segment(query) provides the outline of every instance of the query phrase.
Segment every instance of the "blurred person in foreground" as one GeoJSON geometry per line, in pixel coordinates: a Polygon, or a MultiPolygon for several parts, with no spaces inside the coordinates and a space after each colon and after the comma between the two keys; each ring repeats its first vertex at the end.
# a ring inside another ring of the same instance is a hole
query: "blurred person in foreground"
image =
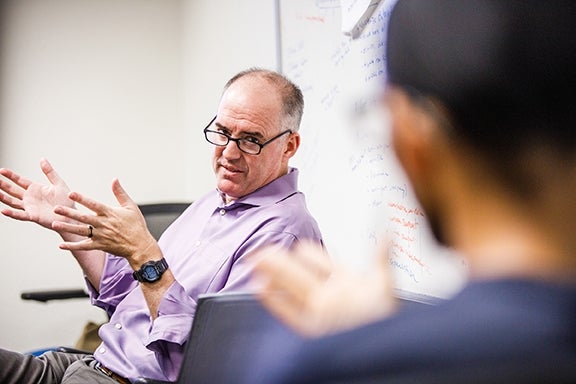
{"type": "Polygon", "coordinates": [[[64,241],[59,248],[71,251],[82,268],[93,304],[106,310],[111,319],[98,330],[102,343],[93,354],[46,353],[38,358],[0,349],[0,383],[99,383],[128,382],[128,378],[141,377],[176,381],[195,312],[198,296],[205,293],[252,290],[250,276],[254,265],[249,260],[259,248],[265,245],[289,248],[304,239],[321,243],[321,236],[316,222],[307,210],[304,195],[297,189],[298,170],[287,165],[300,146],[299,129],[304,103],[300,89],[288,79],[276,72],[255,68],[238,73],[225,84],[217,114],[204,129],[205,140],[214,145],[213,164],[216,180],[216,188],[197,200],[167,229],[157,243],[151,235],[137,206],[116,179],[111,187],[120,206],[109,207],[70,189],[46,159],[41,161],[41,167],[50,184],[44,185],[33,182],[7,169],[0,169],[0,201],[9,206],[1,212],[12,219],[33,222],[58,233],[64,241]],[[85,207],[89,212],[77,210],[75,203],[85,207]]]}
{"type": "Polygon", "coordinates": [[[383,100],[391,115],[393,147],[438,240],[466,257],[471,280],[453,297],[437,305],[403,311],[396,310],[384,261],[373,276],[357,276],[341,267],[315,261],[322,250],[309,245],[260,262],[256,276],[267,284],[261,295],[263,303],[282,320],[310,338],[279,334],[262,342],[253,359],[247,382],[277,383],[514,382],[576,382],[576,96],[576,2],[569,0],[398,0],[390,16],[386,52],[388,76],[383,100]]]}

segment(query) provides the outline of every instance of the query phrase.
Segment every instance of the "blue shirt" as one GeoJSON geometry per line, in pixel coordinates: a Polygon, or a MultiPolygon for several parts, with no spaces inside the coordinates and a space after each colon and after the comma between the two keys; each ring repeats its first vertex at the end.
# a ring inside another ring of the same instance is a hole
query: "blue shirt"
{"type": "Polygon", "coordinates": [[[289,173],[264,186],[251,194],[225,205],[218,191],[213,191],[193,203],[165,232],[159,240],[159,245],[175,277],[176,281],[165,294],[159,306],[159,315],[153,323],[139,284],[132,277],[133,270],[123,258],[107,255],[99,293],[90,287],[93,304],[104,308],[111,317],[109,322],[100,328],[99,334],[103,342],[94,354],[96,359],[110,369],[127,378],[142,377],[175,381],[181,365],[184,345],[188,338],[195,311],[197,299],[200,294],[249,289],[250,276],[253,266],[250,257],[262,246],[274,244],[290,248],[297,240],[310,239],[321,242],[321,235],[316,222],[307,209],[304,196],[297,188],[298,169],[291,168],[289,173]]]}
{"type": "Polygon", "coordinates": [[[245,367],[246,377],[237,377],[235,383],[299,384],[310,383],[437,383],[459,383],[576,382],[576,285],[510,278],[498,280],[472,282],[453,298],[437,305],[408,308],[389,318],[349,331],[316,339],[306,340],[288,332],[266,333],[266,340],[258,340],[251,351],[251,366],[245,367]]]}

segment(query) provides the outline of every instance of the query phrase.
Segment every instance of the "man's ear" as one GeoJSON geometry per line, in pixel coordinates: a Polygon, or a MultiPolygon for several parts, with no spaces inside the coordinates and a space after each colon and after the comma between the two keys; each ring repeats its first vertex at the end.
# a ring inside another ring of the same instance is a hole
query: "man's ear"
{"type": "Polygon", "coordinates": [[[434,171],[434,164],[439,160],[434,158],[436,149],[438,129],[434,120],[424,109],[410,98],[405,91],[397,88],[392,88],[387,91],[386,100],[391,116],[392,126],[392,140],[397,157],[409,178],[416,188],[419,183],[428,179],[434,171]]]}
{"type": "Polygon", "coordinates": [[[297,151],[300,145],[300,142],[301,138],[298,132],[293,132],[288,139],[286,144],[286,148],[284,154],[287,158],[291,158],[297,151]]]}

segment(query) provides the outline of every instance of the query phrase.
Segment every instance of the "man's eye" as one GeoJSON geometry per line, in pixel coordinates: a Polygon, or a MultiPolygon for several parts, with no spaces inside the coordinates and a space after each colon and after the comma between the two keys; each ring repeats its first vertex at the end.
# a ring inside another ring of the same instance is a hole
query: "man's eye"
{"type": "Polygon", "coordinates": [[[244,137],[243,140],[253,143],[259,144],[260,142],[261,141],[257,138],[253,136],[246,136],[248,137],[244,137]]]}

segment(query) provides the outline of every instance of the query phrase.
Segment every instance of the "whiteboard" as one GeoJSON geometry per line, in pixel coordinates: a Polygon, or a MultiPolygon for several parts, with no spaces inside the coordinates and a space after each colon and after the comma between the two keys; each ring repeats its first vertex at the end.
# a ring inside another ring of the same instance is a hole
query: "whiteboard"
{"type": "Polygon", "coordinates": [[[432,237],[425,217],[394,155],[389,136],[389,125],[379,99],[386,78],[384,53],[386,25],[394,1],[384,0],[376,3],[369,16],[357,29],[362,32],[353,37],[342,32],[342,9],[340,0],[280,0],[278,6],[281,71],[302,88],[305,100],[304,114],[301,128],[302,144],[292,164],[300,169],[300,189],[305,193],[310,211],[316,218],[324,237],[327,249],[333,258],[359,269],[372,267],[379,242],[389,244],[388,257],[398,291],[405,295],[439,298],[448,298],[461,287],[467,277],[467,266],[462,258],[437,244],[432,237]]]}

